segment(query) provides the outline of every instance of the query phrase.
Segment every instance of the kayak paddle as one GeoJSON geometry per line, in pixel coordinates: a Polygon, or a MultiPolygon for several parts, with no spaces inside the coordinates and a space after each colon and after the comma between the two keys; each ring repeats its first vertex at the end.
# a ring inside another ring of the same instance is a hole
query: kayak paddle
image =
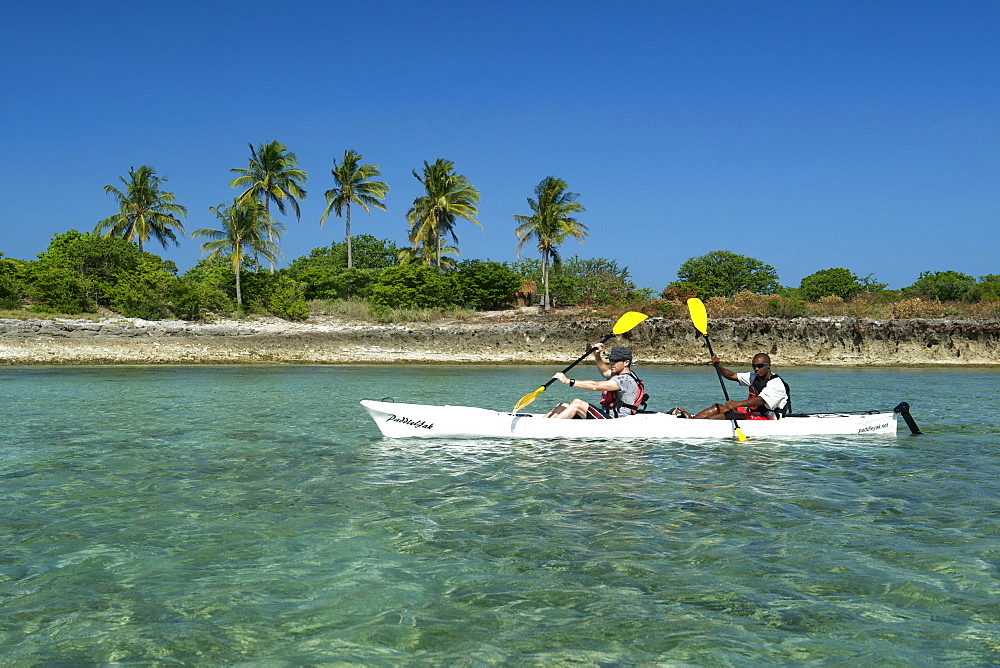
{"type": "MultiPolygon", "coordinates": [[[[631,311],[622,315],[615,324],[611,333],[604,337],[601,341],[602,345],[615,336],[628,332],[648,317],[643,313],[631,311]]],[[[516,404],[512,412],[516,413],[533,402],[548,386],[554,382],[556,378],[552,378],[536,390],[522,397],[516,404]]],[[[591,348],[571,364],[564,369],[562,373],[567,373],[597,349],[596,346],[591,348]]]]}
{"type": "MultiPolygon", "coordinates": [[[[708,347],[710,356],[714,357],[714,353],[708,335],[708,319],[705,304],[697,297],[688,299],[687,303],[689,310],[692,322],[697,330],[702,334],[708,347]]],[[[730,399],[718,363],[714,365],[727,403],[730,399]]],[[[737,420],[733,416],[732,421],[735,432],[739,441],[746,441],[747,439],[738,425],[737,420]]]]}

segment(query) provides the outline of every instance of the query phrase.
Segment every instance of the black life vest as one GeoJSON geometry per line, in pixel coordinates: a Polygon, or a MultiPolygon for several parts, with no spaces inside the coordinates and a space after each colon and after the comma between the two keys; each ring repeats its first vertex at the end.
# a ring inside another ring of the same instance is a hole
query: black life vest
{"type": "MultiPolygon", "coordinates": [[[[754,374],[749,389],[748,399],[758,397],[763,390],[767,383],[776,378],[781,381],[784,386],[786,393],[786,404],[781,409],[772,409],[776,417],[780,418],[787,414],[791,411],[791,402],[790,389],[787,383],[777,374],[772,374],[771,378],[765,379],[754,374]]],[[[768,409],[763,405],[755,407],[747,408],[748,411],[759,415],[766,416],[768,409]]]]}
{"type": "MultiPolygon", "coordinates": [[[[635,379],[637,386],[637,400],[635,405],[623,403],[620,398],[621,391],[603,391],[600,402],[601,406],[613,411],[619,406],[629,409],[633,415],[641,410],[645,410],[649,397],[645,392],[644,387],[644,382],[630,370],[630,374],[635,379]]],[[[612,379],[621,373],[611,376],[612,379]]]]}

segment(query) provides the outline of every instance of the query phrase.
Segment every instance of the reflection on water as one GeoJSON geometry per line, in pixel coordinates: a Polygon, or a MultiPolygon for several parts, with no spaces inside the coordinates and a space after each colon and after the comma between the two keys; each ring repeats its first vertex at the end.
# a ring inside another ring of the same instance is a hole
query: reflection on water
{"type": "MultiPolygon", "coordinates": [[[[884,439],[816,439],[794,443],[384,440],[355,401],[373,396],[504,408],[552,372],[543,368],[399,367],[177,367],[6,369],[2,375],[4,446],[0,452],[0,640],[7,662],[82,664],[119,662],[432,664],[851,663],[995,663],[1000,653],[997,606],[997,419],[985,409],[981,389],[997,379],[988,371],[794,370],[798,410],[881,408],[909,399],[925,436],[884,439]]],[[[710,403],[719,385],[701,369],[656,369],[643,373],[661,406],[710,403]]],[[[554,402],[572,395],[555,387],[544,400],[554,402]]]]}

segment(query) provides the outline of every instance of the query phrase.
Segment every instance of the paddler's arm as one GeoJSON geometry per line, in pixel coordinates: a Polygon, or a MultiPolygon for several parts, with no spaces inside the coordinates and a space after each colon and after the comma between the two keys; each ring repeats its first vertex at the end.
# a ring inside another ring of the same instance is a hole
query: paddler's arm
{"type": "Polygon", "coordinates": [[[601,353],[605,344],[601,343],[596,343],[592,346],[596,349],[593,354],[599,373],[605,378],[611,378],[612,372],[610,368],[603,359],[601,353]]]}
{"type": "MultiPolygon", "coordinates": [[[[717,355],[713,355],[708,364],[713,365],[717,365],[721,374],[726,380],[737,381],[738,377],[736,373],[721,366],[720,361],[717,355]]],[[[739,404],[744,406],[747,404],[739,404]]]]}
{"type": "Polygon", "coordinates": [[[618,391],[620,388],[616,381],[610,380],[598,381],[579,379],[571,379],[561,372],[554,374],[553,378],[567,385],[571,385],[573,388],[594,391],[618,391]]]}
{"type": "Polygon", "coordinates": [[[725,405],[730,409],[741,407],[754,408],[762,406],[770,410],[772,408],[767,405],[763,398],[759,396],[740,401],[732,400],[727,401],[725,405]]]}

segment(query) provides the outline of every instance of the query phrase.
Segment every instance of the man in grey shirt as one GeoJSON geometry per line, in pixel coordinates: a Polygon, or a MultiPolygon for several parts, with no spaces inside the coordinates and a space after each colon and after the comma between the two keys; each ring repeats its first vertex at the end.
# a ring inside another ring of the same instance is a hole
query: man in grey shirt
{"type": "Polygon", "coordinates": [[[635,376],[631,369],[632,359],[632,351],[628,348],[620,346],[613,347],[606,364],[601,355],[603,344],[597,343],[593,354],[599,371],[605,380],[597,381],[571,379],[561,372],[555,374],[553,378],[572,387],[592,391],[602,391],[600,406],[589,403],[581,399],[574,399],[568,403],[563,402],[554,407],[545,417],[563,419],[583,418],[598,419],[617,418],[635,414],[644,405],[646,397],[643,382],[635,376]]]}

